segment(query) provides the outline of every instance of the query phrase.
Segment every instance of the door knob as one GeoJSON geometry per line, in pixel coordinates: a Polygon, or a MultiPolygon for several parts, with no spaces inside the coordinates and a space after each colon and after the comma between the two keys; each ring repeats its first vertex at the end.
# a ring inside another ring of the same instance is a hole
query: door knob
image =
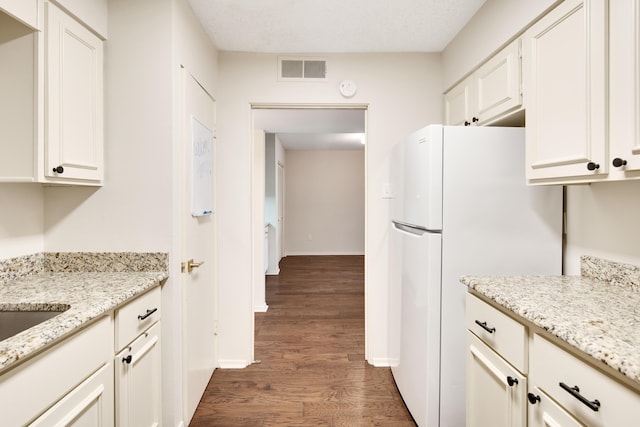
{"type": "Polygon", "coordinates": [[[195,268],[197,268],[204,264],[204,261],[199,262],[195,262],[193,261],[195,260],[191,259],[186,262],[182,262],[181,267],[181,272],[185,272],[189,273],[195,268]]]}

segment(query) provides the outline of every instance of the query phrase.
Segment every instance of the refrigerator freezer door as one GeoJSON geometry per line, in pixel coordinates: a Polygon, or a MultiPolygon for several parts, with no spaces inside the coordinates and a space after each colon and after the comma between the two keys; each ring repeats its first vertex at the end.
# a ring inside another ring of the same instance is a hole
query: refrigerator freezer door
{"type": "Polygon", "coordinates": [[[404,141],[404,212],[401,221],[431,230],[442,230],[442,207],[443,129],[442,125],[432,125],[410,134],[404,141]]]}
{"type": "Polygon", "coordinates": [[[402,245],[401,322],[399,364],[391,369],[397,386],[410,412],[419,426],[435,426],[439,425],[440,312],[441,248],[441,234],[428,232],[422,229],[409,230],[406,226],[393,225],[395,232],[400,234],[402,245]]]}

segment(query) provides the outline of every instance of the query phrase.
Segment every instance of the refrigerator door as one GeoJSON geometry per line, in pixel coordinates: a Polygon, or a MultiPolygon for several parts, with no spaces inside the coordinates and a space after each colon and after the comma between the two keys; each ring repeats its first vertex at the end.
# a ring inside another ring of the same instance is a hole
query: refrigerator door
{"type": "Polygon", "coordinates": [[[404,141],[404,172],[403,217],[401,221],[419,226],[429,230],[442,230],[442,215],[443,129],[442,125],[432,125],[410,134],[404,141]]]}
{"type": "Polygon", "coordinates": [[[401,321],[399,361],[398,365],[392,368],[394,379],[406,405],[419,426],[439,426],[439,383],[440,355],[439,350],[440,328],[441,233],[435,233],[394,222],[394,230],[400,236],[402,255],[401,305],[401,321]]]}

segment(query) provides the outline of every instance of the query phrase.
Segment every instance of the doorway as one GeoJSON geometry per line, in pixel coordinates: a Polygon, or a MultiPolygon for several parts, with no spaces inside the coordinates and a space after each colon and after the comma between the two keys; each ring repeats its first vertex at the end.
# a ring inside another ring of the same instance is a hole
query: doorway
{"type": "MultiPolygon", "coordinates": [[[[265,153],[264,142],[273,136],[274,144],[283,152],[299,150],[329,153],[340,151],[358,150],[361,154],[362,168],[362,211],[359,221],[361,228],[362,247],[357,250],[364,254],[364,239],[366,227],[366,193],[364,188],[366,181],[366,130],[367,105],[296,105],[252,104],[251,109],[252,125],[254,129],[254,142],[252,146],[252,180],[253,268],[252,278],[253,282],[254,296],[265,295],[265,271],[277,271],[277,266],[270,265],[264,270],[263,265],[265,248],[275,248],[277,256],[268,258],[277,259],[281,256],[300,254],[311,255],[320,255],[328,253],[308,245],[307,249],[295,249],[290,237],[294,234],[307,242],[319,243],[326,233],[303,232],[296,230],[293,223],[287,225],[289,221],[283,195],[287,193],[288,184],[297,183],[300,179],[294,177],[293,170],[289,171],[284,157],[275,156],[273,165],[274,181],[280,197],[273,201],[273,206],[280,206],[281,216],[277,215],[273,224],[273,236],[277,239],[280,233],[279,245],[265,245],[265,153]]],[[[254,307],[268,309],[268,302],[257,302],[254,297],[254,307]]],[[[355,255],[353,248],[343,254],[355,255]]],[[[328,159],[329,165],[334,164],[335,160],[328,159]]],[[[313,198],[310,194],[308,200],[312,202],[313,198]]],[[[335,253],[341,253],[339,247],[335,253]]]]}

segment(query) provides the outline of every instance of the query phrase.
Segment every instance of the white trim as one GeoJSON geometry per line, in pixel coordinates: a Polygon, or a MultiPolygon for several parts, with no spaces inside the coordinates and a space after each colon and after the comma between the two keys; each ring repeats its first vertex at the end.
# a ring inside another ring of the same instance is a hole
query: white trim
{"type": "Polygon", "coordinates": [[[219,363],[221,369],[242,369],[248,367],[253,362],[246,360],[225,360],[221,359],[220,358],[219,363]]]}
{"type": "Polygon", "coordinates": [[[302,251],[300,252],[287,252],[286,256],[355,256],[364,256],[364,251],[318,251],[308,252],[302,251]]]}
{"type": "Polygon", "coordinates": [[[369,360],[368,359],[369,365],[370,364],[375,367],[389,367],[398,366],[398,359],[392,358],[373,358],[369,360]]]}
{"type": "Polygon", "coordinates": [[[263,304],[265,305],[254,306],[254,312],[267,312],[269,307],[267,304],[263,304]]]}

